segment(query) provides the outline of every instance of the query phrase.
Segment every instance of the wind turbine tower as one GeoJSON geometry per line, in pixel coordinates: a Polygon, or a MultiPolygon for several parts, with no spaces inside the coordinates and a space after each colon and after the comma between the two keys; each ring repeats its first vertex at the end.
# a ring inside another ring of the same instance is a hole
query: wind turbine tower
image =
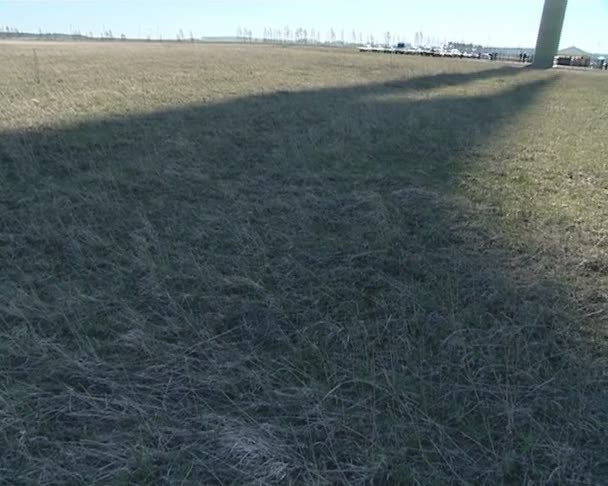
{"type": "Polygon", "coordinates": [[[567,7],[568,0],[545,0],[544,8],[540,25],[535,54],[534,58],[533,67],[541,69],[547,69],[553,67],[554,58],[558,51],[567,7]]]}

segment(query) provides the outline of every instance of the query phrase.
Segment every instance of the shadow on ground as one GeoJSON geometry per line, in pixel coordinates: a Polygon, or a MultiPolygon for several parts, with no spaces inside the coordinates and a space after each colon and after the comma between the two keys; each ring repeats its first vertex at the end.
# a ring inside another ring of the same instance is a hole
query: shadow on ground
{"type": "Polygon", "coordinates": [[[513,69],[499,69],[470,74],[450,74],[371,85],[303,92],[284,92],[140,116],[102,120],[62,129],[0,134],[2,193],[0,204],[1,440],[0,478],[11,484],[173,483],[196,484],[551,484],[596,483],[607,470],[601,447],[606,435],[599,371],[587,364],[585,349],[571,337],[568,325],[576,319],[565,288],[513,265],[508,248],[493,231],[485,214],[457,190],[458,175],[480,163],[474,149],[490,140],[552,80],[513,69]],[[480,83],[474,96],[431,90],[480,83]]]}

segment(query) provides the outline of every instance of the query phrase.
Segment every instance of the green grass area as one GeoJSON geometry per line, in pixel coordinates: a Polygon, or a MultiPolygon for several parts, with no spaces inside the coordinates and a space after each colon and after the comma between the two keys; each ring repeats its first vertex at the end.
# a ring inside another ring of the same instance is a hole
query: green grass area
{"type": "Polygon", "coordinates": [[[606,170],[608,114],[606,77],[600,73],[536,72],[487,62],[366,55],[340,50],[161,44],[1,44],[0,55],[0,353],[0,484],[367,484],[390,485],[499,484],[602,484],[608,476],[608,386],[606,338],[608,286],[608,178],[606,170]]]}

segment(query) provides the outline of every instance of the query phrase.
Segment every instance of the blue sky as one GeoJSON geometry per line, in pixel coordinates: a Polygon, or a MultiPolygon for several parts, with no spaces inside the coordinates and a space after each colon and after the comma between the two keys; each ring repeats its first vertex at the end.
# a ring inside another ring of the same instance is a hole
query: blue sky
{"type": "MultiPolygon", "coordinates": [[[[111,29],[116,37],[123,33],[129,36],[174,38],[181,28],[188,37],[191,30],[195,37],[235,34],[239,26],[251,29],[256,36],[262,36],[265,27],[282,28],[288,25],[292,31],[299,27],[320,31],[322,40],[333,27],[339,40],[343,29],[345,40],[351,40],[353,28],[366,39],[371,34],[378,40],[384,39],[384,33],[388,31],[401,40],[413,41],[415,32],[422,31],[427,38],[474,42],[486,45],[501,45],[519,47],[534,45],[544,0],[452,0],[306,0],[16,0],[0,0],[0,25],[8,25],[24,31],[67,32],[71,29],[98,35],[103,30],[111,29]]],[[[574,45],[593,52],[608,52],[608,0],[570,0],[562,42],[563,47],[574,45]]]]}

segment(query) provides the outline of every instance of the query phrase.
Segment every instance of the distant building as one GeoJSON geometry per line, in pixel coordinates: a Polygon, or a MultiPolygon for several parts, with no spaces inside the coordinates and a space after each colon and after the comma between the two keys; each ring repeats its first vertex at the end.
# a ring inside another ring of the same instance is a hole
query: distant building
{"type": "Polygon", "coordinates": [[[559,51],[555,59],[555,64],[563,66],[568,66],[589,67],[591,63],[592,54],[573,46],[559,51]]]}

